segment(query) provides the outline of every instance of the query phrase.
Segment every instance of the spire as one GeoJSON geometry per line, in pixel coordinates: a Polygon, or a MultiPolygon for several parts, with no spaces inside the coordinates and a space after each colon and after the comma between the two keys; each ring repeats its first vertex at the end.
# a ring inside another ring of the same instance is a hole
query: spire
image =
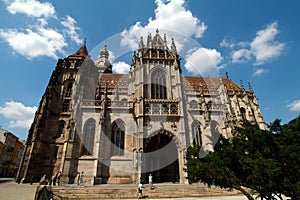
{"type": "Polygon", "coordinates": [[[104,45],[104,48],[100,51],[100,55],[98,59],[95,62],[96,66],[98,67],[98,71],[102,73],[112,73],[112,66],[108,58],[109,56],[109,51],[107,49],[107,45],[104,45]]]}
{"type": "Polygon", "coordinates": [[[139,49],[143,49],[144,47],[143,38],[142,35],[140,41],[139,45],[139,49]]]}
{"type": "Polygon", "coordinates": [[[167,43],[166,34],[164,34],[164,48],[167,49],[167,43]]]}
{"type": "Polygon", "coordinates": [[[243,90],[245,90],[244,85],[242,81],[243,80],[240,80],[240,84],[243,90]]]}
{"type": "Polygon", "coordinates": [[[171,50],[176,56],[177,52],[176,45],[175,46],[174,38],[172,38],[171,49],[171,50]]]}
{"type": "Polygon", "coordinates": [[[86,58],[88,55],[88,53],[86,45],[86,38],[84,42],[84,43],[80,48],[75,54],[69,55],[72,57],[82,57],[86,58]]]}
{"type": "Polygon", "coordinates": [[[249,90],[249,92],[253,94],[254,92],[252,87],[250,83],[251,82],[248,82],[249,90]]]}
{"type": "Polygon", "coordinates": [[[152,38],[151,33],[148,34],[147,43],[147,48],[152,48],[152,38]]]}
{"type": "Polygon", "coordinates": [[[156,33],[152,39],[152,46],[150,47],[157,49],[162,49],[160,50],[165,49],[166,49],[164,39],[160,36],[159,31],[157,28],[156,33]]]}
{"type": "Polygon", "coordinates": [[[109,55],[109,51],[107,49],[107,45],[104,45],[104,47],[101,51],[100,54],[100,58],[104,58],[108,59],[109,55]]]}

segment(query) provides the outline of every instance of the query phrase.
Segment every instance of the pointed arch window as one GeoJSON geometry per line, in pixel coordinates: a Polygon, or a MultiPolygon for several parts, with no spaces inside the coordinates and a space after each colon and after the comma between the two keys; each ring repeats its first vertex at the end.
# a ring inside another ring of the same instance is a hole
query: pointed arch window
{"type": "Polygon", "coordinates": [[[69,83],[66,90],[66,95],[64,96],[69,97],[71,97],[72,93],[72,89],[73,85],[72,83],[69,83]]]}
{"type": "Polygon", "coordinates": [[[210,125],[211,131],[211,140],[213,143],[217,142],[221,134],[219,130],[220,127],[217,121],[213,120],[212,120],[210,125]]]}
{"type": "Polygon", "coordinates": [[[65,122],[64,121],[60,121],[59,124],[57,135],[57,137],[62,137],[64,133],[65,122]]]}
{"type": "Polygon", "coordinates": [[[83,135],[84,133],[83,142],[83,148],[82,155],[91,155],[93,154],[94,144],[95,130],[95,126],[96,124],[94,119],[88,119],[84,126],[84,130],[83,135]]]}
{"type": "Polygon", "coordinates": [[[202,135],[200,123],[201,122],[195,121],[192,124],[192,136],[193,138],[192,139],[194,147],[196,145],[202,146],[202,135]]]}
{"type": "Polygon", "coordinates": [[[241,107],[240,110],[241,115],[243,120],[246,120],[246,112],[245,108],[241,107]]]}
{"type": "Polygon", "coordinates": [[[151,75],[151,98],[154,99],[167,99],[166,81],[166,76],[163,70],[155,70],[151,75]]]}
{"type": "Polygon", "coordinates": [[[123,122],[122,121],[118,121],[113,123],[112,127],[111,142],[112,142],[111,149],[111,156],[120,156],[124,155],[124,149],[125,131],[125,127],[123,122]]]}
{"type": "Polygon", "coordinates": [[[63,105],[62,112],[68,112],[70,107],[70,100],[69,99],[65,99],[63,105]]]}

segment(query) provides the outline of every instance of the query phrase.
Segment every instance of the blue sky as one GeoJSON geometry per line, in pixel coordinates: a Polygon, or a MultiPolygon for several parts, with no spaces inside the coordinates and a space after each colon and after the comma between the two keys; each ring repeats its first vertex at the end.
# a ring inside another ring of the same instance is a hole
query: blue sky
{"type": "MultiPolygon", "coordinates": [[[[262,113],[266,123],[270,123],[276,118],[281,118],[284,124],[300,114],[300,97],[299,93],[300,75],[299,55],[300,49],[300,11],[300,1],[294,0],[287,1],[271,0],[246,0],[242,1],[230,0],[186,0],[163,1],[113,0],[107,1],[91,0],[87,1],[73,0],[55,0],[51,1],[23,0],[1,0],[0,5],[0,55],[1,61],[0,70],[0,126],[16,134],[21,139],[26,139],[29,127],[58,58],[63,58],[76,52],[86,37],[88,50],[91,51],[112,36],[116,35],[127,36],[123,38],[127,46],[133,49],[140,35],[147,28],[174,30],[187,37],[192,39],[201,45],[201,50],[210,58],[210,62],[205,58],[197,56],[197,52],[188,58],[184,55],[180,55],[195,64],[198,69],[191,68],[188,64],[184,64],[185,75],[195,75],[206,67],[209,69],[212,61],[217,68],[221,76],[226,77],[226,72],[233,81],[239,84],[241,79],[248,90],[247,83],[250,82],[258,99],[262,113]]],[[[113,62],[113,69],[115,73],[124,73],[128,69],[129,59],[113,62]]],[[[183,42],[175,38],[176,45],[180,51],[183,42]]]]}

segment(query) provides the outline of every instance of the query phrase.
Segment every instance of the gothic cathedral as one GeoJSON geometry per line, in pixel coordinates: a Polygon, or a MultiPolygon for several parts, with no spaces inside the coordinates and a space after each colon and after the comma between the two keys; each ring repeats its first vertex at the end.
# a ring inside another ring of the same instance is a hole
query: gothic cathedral
{"type": "Polygon", "coordinates": [[[226,137],[232,137],[235,133],[235,129],[243,119],[257,123],[263,129],[267,129],[255,95],[250,83],[248,92],[242,83],[238,85],[228,78],[193,76],[183,76],[181,62],[173,38],[168,46],[166,36],[161,36],[157,30],[153,37],[149,33],[145,45],[142,37],[137,51],[133,53],[131,66],[128,74],[113,74],[107,45],[101,50],[99,58],[94,62],[90,57],[85,44],[75,53],[63,59],[59,59],[50,79],[37,111],[29,132],[24,153],[17,176],[17,181],[26,182],[39,181],[45,174],[47,179],[57,172],[62,172],[62,183],[74,183],[78,172],[84,171],[85,184],[115,184],[147,182],[148,173],[152,173],[154,182],[172,182],[187,183],[186,175],[183,169],[186,161],[186,151],[189,146],[198,144],[202,146],[203,152],[211,150],[221,134],[226,137]]]}

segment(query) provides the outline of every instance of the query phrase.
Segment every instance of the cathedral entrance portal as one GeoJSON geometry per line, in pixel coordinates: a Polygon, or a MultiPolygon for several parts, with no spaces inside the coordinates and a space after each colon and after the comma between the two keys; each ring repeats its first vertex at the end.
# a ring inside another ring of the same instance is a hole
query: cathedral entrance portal
{"type": "Polygon", "coordinates": [[[178,151],[175,142],[172,137],[163,132],[161,132],[149,138],[146,138],[145,141],[143,162],[142,181],[148,183],[148,174],[152,173],[154,183],[169,182],[179,182],[179,172],[178,155],[178,151]]]}

